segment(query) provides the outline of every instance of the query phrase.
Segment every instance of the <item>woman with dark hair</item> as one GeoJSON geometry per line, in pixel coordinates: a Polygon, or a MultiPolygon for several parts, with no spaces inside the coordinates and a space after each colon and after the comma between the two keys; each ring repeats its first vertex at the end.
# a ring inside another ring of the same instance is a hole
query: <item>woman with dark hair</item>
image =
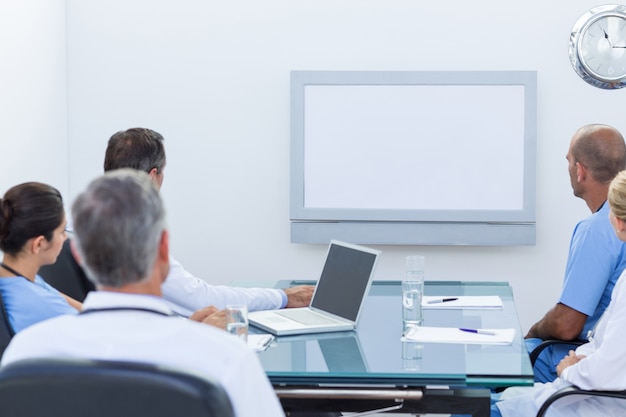
{"type": "Polygon", "coordinates": [[[11,325],[16,333],[25,328],[40,321],[63,314],[76,314],[81,306],[79,302],[61,293],[49,285],[37,274],[41,266],[55,263],[67,236],[65,230],[66,222],[62,197],[58,190],[48,185],[36,182],[28,182],[10,188],[0,201],[0,249],[3,253],[3,258],[0,264],[0,290],[11,325]]]}

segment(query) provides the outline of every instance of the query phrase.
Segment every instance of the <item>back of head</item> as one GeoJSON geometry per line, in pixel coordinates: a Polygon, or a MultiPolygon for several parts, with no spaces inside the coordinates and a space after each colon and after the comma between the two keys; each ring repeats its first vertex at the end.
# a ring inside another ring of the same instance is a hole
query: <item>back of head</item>
{"type": "Polygon", "coordinates": [[[152,130],[144,128],[133,128],[124,131],[120,131],[114,134],[109,140],[105,155],[104,170],[106,172],[116,169],[125,168],[131,168],[149,173],[153,168],[157,168],[157,173],[161,173],[166,163],[166,159],[162,135],[152,130]]]}
{"type": "Polygon", "coordinates": [[[98,286],[118,288],[124,285],[140,282],[148,278],[152,270],[165,226],[165,210],[158,191],[153,182],[145,172],[129,169],[122,169],[109,172],[91,182],[85,191],[77,197],[72,207],[75,246],[81,258],[88,277],[98,286]]]}
{"type": "Polygon", "coordinates": [[[576,132],[572,146],[572,154],[576,161],[585,166],[595,181],[604,184],[608,184],[618,173],[626,168],[626,145],[623,137],[620,132],[611,126],[599,124],[591,124],[581,128],[576,132]]]}
{"type": "Polygon", "coordinates": [[[626,170],[625,170],[618,173],[611,183],[609,188],[608,197],[608,201],[610,208],[614,215],[624,221],[626,221],[626,170]]]}
{"type": "Polygon", "coordinates": [[[15,255],[21,251],[27,241],[33,237],[44,236],[49,242],[52,238],[54,231],[63,223],[65,216],[62,197],[59,191],[53,187],[39,182],[28,182],[13,187],[7,191],[0,201],[0,249],[6,254],[15,255]]]}

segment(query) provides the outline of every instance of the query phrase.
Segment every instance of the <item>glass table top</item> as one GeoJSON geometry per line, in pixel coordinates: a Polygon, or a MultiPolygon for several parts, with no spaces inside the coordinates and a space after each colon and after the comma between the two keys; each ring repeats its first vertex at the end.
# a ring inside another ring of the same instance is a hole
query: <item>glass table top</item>
{"type": "MultiPolygon", "coordinates": [[[[457,296],[462,295],[499,295],[503,302],[503,309],[458,309],[454,310],[424,309],[424,326],[479,328],[515,328],[516,334],[512,345],[494,345],[402,342],[401,289],[399,281],[375,281],[372,285],[357,327],[355,331],[279,337],[264,351],[258,355],[270,380],[276,384],[381,384],[408,385],[493,386],[533,385],[533,374],[516,311],[511,287],[505,282],[477,282],[425,281],[425,295],[457,296]]],[[[279,281],[270,286],[282,288],[303,282],[279,281]]],[[[252,327],[250,332],[261,332],[252,327]]],[[[241,283],[231,285],[249,286],[241,283]]]]}

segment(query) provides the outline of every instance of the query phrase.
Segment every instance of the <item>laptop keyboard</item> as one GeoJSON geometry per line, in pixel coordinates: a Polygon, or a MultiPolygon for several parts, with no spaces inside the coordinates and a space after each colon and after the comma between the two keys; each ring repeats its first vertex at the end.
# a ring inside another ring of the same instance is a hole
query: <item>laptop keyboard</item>
{"type": "Polygon", "coordinates": [[[276,313],[282,316],[306,325],[320,325],[337,323],[337,320],[324,316],[314,313],[310,310],[288,309],[284,309],[279,311],[276,311],[276,313]]]}

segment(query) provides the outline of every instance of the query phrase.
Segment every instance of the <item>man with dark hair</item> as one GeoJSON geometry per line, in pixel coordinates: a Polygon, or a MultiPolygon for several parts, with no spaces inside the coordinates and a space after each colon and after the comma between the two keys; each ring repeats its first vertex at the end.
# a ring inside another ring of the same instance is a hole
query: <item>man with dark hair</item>
{"type": "MultiPolygon", "coordinates": [[[[545,339],[573,340],[577,338],[586,339],[609,303],[614,286],[621,273],[626,267],[626,245],[616,237],[609,220],[609,208],[606,202],[611,180],[622,170],[626,168],[626,147],[622,135],[614,128],[606,125],[592,124],[580,128],[573,136],[567,156],[569,174],[574,195],[585,201],[592,214],[578,223],[572,235],[562,292],[558,303],[539,321],[531,327],[526,336],[526,342],[529,352],[545,339]]],[[[550,382],[556,378],[556,365],[566,356],[571,346],[557,345],[549,348],[539,357],[535,365],[535,379],[539,382],[550,382]]]]}
{"type": "MultiPolygon", "coordinates": [[[[314,290],[313,286],[297,286],[285,289],[253,288],[240,288],[211,285],[187,272],[174,258],[170,256],[170,273],[163,286],[163,296],[179,314],[189,316],[192,312],[207,306],[214,306],[221,310],[228,304],[246,304],[250,311],[288,307],[301,307],[309,305],[314,290]]],[[[121,168],[132,168],[147,172],[159,189],[163,183],[166,158],[162,135],[152,130],[144,128],[134,128],[115,133],[109,140],[105,155],[104,170],[108,171],[121,168]]]]}
{"type": "Polygon", "coordinates": [[[131,168],[146,172],[154,179],[157,177],[161,179],[157,183],[158,187],[162,186],[163,173],[166,163],[166,158],[163,141],[164,139],[160,133],[149,129],[139,128],[133,128],[125,131],[118,132],[111,137],[105,154],[104,169],[105,172],[121,168],[131,168]]]}

